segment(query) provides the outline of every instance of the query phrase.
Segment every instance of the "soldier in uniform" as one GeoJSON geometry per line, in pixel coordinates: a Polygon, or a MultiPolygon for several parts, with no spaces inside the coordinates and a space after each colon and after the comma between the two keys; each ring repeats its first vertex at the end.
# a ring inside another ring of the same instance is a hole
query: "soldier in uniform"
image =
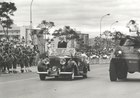
{"type": "Polygon", "coordinates": [[[9,73],[13,72],[12,71],[14,58],[12,54],[12,53],[9,54],[8,63],[7,61],[9,69],[9,73]]]}
{"type": "Polygon", "coordinates": [[[8,53],[4,53],[4,72],[6,72],[6,70],[9,74],[9,67],[10,69],[9,61],[10,59],[8,53]]]}
{"type": "Polygon", "coordinates": [[[23,53],[24,60],[23,58],[24,62],[25,70],[26,72],[30,72],[32,70],[29,70],[29,56],[25,53],[23,53]]]}
{"type": "Polygon", "coordinates": [[[15,53],[13,53],[13,73],[17,73],[16,69],[17,67],[17,61],[18,61],[17,57],[15,53]]]}
{"type": "Polygon", "coordinates": [[[24,55],[22,51],[18,54],[20,55],[19,62],[19,64],[21,68],[21,73],[25,72],[24,71],[24,55]]]}
{"type": "Polygon", "coordinates": [[[30,59],[29,57],[29,63],[30,67],[33,66],[34,58],[35,60],[34,55],[35,55],[33,51],[32,51],[29,53],[30,57],[29,55],[30,59]]]}
{"type": "Polygon", "coordinates": [[[3,57],[1,52],[0,54],[0,75],[1,75],[3,67],[3,57]]]}

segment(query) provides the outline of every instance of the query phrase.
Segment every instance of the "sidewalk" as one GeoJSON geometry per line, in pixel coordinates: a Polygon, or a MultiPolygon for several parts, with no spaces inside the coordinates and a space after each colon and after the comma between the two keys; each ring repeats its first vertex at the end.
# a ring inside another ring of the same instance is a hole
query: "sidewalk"
{"type": "MultiPolygon", "coordinates": [[[[27,72],[35,72],[36,74],[37,70],[37,66],[33,66],[31,67],[30,67],[26,70],[29,70],[27,72]]],[[[17,73],[21,73],[21,68],[19,67],[16,68],[17,73]]],[[[7,71],[5,72],[0,72],[0,76],[2,74],[9,74],[7,71]]],[[[25,74],[26,73],[25,68],[24,69],[25,74]]],[[[12,68],[11,71],[13,70],[12,68]]]]}
{"type": "MultiPolygon", "coordinates": [[[[20,74],[21,73],[21,69],[22,68],[18,67],[17,66],[16,73],[13,72],[9,73],[7,71],[5,72],[0,72],[0,78],[2,74],[3,77],[4,76],[16,74],[20,74]]],[[[33,66],[28,69],[31,70],[26,72],[24,68],[24,73],[37,73],[37,66],[33,66]]]]}
{"type": "MultiPolygon", "coordinates": [[[[30,68],[29,66],[29,70],[31,70],[31,72],[37,72],[37,66],[31,66],[30,68]]],[[[22,69],[19,67],[17,67],[16,71],[21,72],[20,70],[22,69]]]]}

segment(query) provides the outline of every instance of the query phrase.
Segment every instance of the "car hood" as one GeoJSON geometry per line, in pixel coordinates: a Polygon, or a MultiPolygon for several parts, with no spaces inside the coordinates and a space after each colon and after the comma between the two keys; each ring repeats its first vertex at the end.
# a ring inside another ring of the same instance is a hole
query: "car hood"
{"type": "Polygon", "coordinates": [[[117,47],[115,51],[121,50],[123,52],[123,56],[124,58],[135,59],[139,59],[140,57],[140,51],[139,53],[140,48],[135,48],[132,46],[127,47],[125,46],[120,46],[122,47],[117,47]]]}
{"type": "Polygon", "coordinates": [[[49,56],[50,59],[54,59],[55,57],[55,59],[66,58],[72,58],[69,56],[49,56]]]}

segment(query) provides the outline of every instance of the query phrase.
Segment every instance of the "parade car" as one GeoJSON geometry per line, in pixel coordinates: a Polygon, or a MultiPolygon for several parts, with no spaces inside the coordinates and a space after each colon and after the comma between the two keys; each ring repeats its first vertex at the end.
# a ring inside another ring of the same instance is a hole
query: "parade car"
{"type": "Polygon", "coordinates": [[[105,54],[103,56],[102,54],[102,59],[108,59],[109,57],[109,55],[105,54]]]}
{"type": "Polygon", "coordinates": [[[73,48],[55,48],[57,49],[52,49],[50,53],[49,54],[43,53],[40,57],[40,59],[38,65],[38,71],[37,73],[39,74],[40,80],[45,80],[46,76],[49,77],[53,77],[57,78],[61,77],[65,77],[69,79],[73,80],[75,76],[83,76],[83,78],[86,78],[87,76],[87,74],[89,66],[89,62],[88,62],[86,57],[81,56],[80,53],[75,53],[75,49],[73,48]]]}
{"type": "Polygon", "coordinates": [[[110,78],[111,81],[117,81],[117,79],[126,79],[127,77],[127,73],[130,72],[128,73],[140,72],[140,37],[136,36],[134,37],[130,36],[122,39],[121,38],[120,45],[116,47],[112,55],[111,61],[110,62],[110,66],[109,70],[110,78]]]}
{"type": "Polygon", "coordinates": [[[90,58],[93,59],[98,59],[99,57],[100,56],[93,54],[95,55],[91,55],[90,58]]]}

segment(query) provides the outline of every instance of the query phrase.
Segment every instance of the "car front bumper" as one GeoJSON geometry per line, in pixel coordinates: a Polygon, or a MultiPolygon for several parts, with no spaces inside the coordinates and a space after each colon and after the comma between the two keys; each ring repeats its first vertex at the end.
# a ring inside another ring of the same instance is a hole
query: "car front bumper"
{"type": "Polygon", "coordinates": [[[74,72],[65,72],[57,71],[52,73],[51,71],[41,72],[38,71],[37,74],[45,74],[49,76],[53,76],[66,75],[72,74],[74,72]]]}

